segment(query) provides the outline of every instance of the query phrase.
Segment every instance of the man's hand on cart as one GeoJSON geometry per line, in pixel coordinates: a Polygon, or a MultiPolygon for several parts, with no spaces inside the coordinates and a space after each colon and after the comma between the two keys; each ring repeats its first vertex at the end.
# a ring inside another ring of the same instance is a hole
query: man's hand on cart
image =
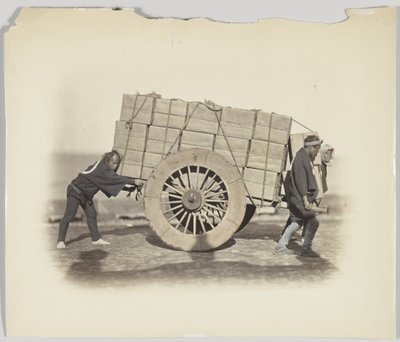
{"type": "Polygon", "coordinates": [[[310,210],[312,209],[312,205],[308,200],[307,196],[304,196],[303,199],[303,203],[306,210],[310,210]]]}
{"type": "Polygon", "coordinates": [[[136,190],[135,199],[137,201],[139,200],[142,195],[142,190],[144,183],[140,181],[135,180],[133,183],[133,184],[126,185],[123,189],[123,190],[128,192],[128,193],[126,197],[130,197],[132,192],[136,190]]]}
{"type": "Polygon", "coordinates": [[[142,190],[144,183],[140,181],[136,183],[136,191],[135,200],[138,201],[142,195],[142,190]]]}

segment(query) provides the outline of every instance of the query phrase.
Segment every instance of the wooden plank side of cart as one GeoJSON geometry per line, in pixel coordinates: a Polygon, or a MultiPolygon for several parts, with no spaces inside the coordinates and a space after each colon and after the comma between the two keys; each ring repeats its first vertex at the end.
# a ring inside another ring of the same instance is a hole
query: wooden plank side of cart
{"type": "Polygon", "coordinates": [[[188,102],[176,99],[164,99],[156,95],[124,95],[122,104],[120,120],[116,124],[114,147],[124,157],[120,170],[122,174],[147,180],[154,168],[169,154],[192,148],[202,148],[216,152],[228,160],[230,164],[240,172],[246,187],[246,195],[255,205],[269,205],[275,200],[279,199],[281,184],[281,174],[285,170],[288,151],[288,145],[292,121],[291,117],[257,110],[249,110],[227,107],[215,106],[219,111],[214,111],[202,103],[188,102]]]}

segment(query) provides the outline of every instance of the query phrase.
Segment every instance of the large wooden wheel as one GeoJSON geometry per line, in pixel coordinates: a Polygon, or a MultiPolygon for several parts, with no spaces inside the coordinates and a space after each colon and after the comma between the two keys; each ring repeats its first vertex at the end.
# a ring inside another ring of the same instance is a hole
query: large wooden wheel
{"type": "Polygon", "coordinates": [[[241,176],[229,162],[215,152],[196,148],[185,150],[167,157],[154,169],[147,182],[144,197],[145,212],[152,228],[159,237],[167,244],[173,248],[187,251],[204,251],[216,248],[231,238],[242,222],[246,208],[245,190],[241,176]]]}

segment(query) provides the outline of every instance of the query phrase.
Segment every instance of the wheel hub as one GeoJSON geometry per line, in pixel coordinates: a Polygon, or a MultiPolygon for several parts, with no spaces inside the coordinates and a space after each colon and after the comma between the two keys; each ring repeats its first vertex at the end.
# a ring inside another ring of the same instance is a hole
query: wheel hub
{"type": "Polygon", "coordinates": [[[183,196],[182,199],[182,203],[185,208],[189,211],[196,211],[202,208],[203,204],[203,200],[202,195],[199,191],[194,189],[189,189],[191,190],[186,191],[183,196]]]}

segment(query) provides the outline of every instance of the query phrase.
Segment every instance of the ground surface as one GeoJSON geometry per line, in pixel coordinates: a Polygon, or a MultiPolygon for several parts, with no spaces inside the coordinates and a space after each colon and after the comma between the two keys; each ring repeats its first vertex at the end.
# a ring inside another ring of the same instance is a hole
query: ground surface
{"type": "MultiPolygon", "coordinates": [[[[134,219],[119,219],[110,217],[99,219],[99,228],[104,238],[112,244],[108,246],[92,246],[88,230],[84,221],[72,223],[68,232],[67,249],[57,250],[54,245],[57,238],[58,223],[48,223],[45,228],[49,230],[49,248],[53,258],[55,267],[65,272],[65,277],[70,280],[89,285],[95,283],[99,286],[129,286],[137,284],[163,282],[186,283],[194,282],[233,283],[291,281],[317,281],[324,280],[334,275],[337,270],[337,259],[342,245],[340,235],[340,220],[329,215],[320,216],[321,225],[314,241],[314,249],[320,253],[321,258],[306,258],[295,255],[275,255],[273,251],[287,216],[265,214],[256,216],[245,228],[217,250],[206,252],[186,252],[173,250],[167,246],[152,232],[145,219],[138,217],[134,219]]],[[[298,251],[300,247],[296,241],[291,241],[290,248],[298,251]]]]}

